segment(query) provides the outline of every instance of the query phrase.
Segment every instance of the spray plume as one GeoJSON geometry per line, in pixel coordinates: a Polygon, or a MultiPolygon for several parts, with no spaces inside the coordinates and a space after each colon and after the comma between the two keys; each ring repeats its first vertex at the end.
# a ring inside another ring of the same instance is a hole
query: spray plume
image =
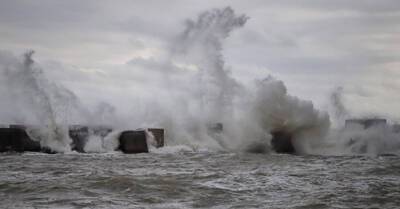
{"type": "Polygon", "coordinates": [[[1,63],[0,72],[4,79],[2,97],[5,99],[1,103],[1,122],[7,124],[21,124],[28,125],[27,132],[32,139],[40,142],[41,146],[49,148],[54,151],[59,152],[67,152],[71,150],[70,146],[71,140],[68,135],[67,125],[70,121],[68,117],[74,112],[70,110],[75,108],[77,99],[73,93],[62,87],[54,84],[45,78],[43,71],[36,64],[32,57],[35,51],[27,51],[24,55],[22,60],[4,52],[0,54],[1,63]],[[12,111],[12,115],[6,113],[12,111]]]}
{"type": "MultiPolygon", "coordinates": [[[[297,152],[301,154],[348,153],[359,151],[364,143],[372,143],[361,130],[357,133],[360,139],[355,143],[350,140],[354,138],[355,132],[342,131],[336,132],[330,130],[330,120],[327,114],[315,109],[311,101],[304,101],[288,94],[284,83],[270,76],[256,81],[253,86],[245,86],[231,76],[223,58],[223,43],[232,31],[241,27],[248,21],[248,16],[235,14],[231,7],[215,9],[201,13],[196,20],[188,20],[183,31],[173,43],[170,52],[171,62],[164,66],[168,72],[178,69],[182,69],[178,73],[182,78],[159,76],[172,82],[160,82],[158,91],[147,101],[141,101],[145,109],[133,108],[135,113],[124,118],[116,118],[117,108],[111,105],[112,101],[100,103],[98,110],[91,114],[83,108],[73,93],[46,80],[42,72],[35,64],[32,58],[32,52],[27,53],[22,61],[5,53],[0,53],[0,66],[3,74],[0,78],[4,80],[6,90],[1,92],[7,100],[0,101],[1,108],[0,112],[2,123],[9,122],[46,125],[48,129],[37,137],[44,144],[57,151],[69,151],[70,139],[62,128],[65,124],[98,121],[113,123],[115,131],[104,139],[92,135],[85,150],[89,152],[105,152],[115,149],[119,129],[158,126],[166,129],[166,140],[168,145],[184,145],[196,149],[209,149],[239,151],[245,151],[252,147],[262,147],[263,152],[270,152],[271,133],[278,131],[290,134],[297,152]],[[68,118],[74,112],[79,112],[82,117],[68,118]],[[17,112],[18,108],[22,110],[19,114],[9,114],[9,112],[17,112]],[[122,126],[116,128],[117,120],[122,126]],[[349,147],[350,151],[344,152],[349,147]],[[61,108],[67,106],[72,108],[61,108]]],[[[338,88],[331,96],[331,100],[336,110],[336,116],[341,118],[349,114],[342,102],[342,89],[338,88]]],[[[397,138],[395,134],[382,134],[388,138],[397,138]]],[[[388,146],[379,147],[379,153],[388,146]]]]}

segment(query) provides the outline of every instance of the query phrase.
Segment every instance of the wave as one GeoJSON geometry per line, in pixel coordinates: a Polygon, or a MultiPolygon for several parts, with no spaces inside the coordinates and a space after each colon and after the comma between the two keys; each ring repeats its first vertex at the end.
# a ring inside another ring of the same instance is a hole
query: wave
{"type": "MultiPolygon", "coordinates": [[[[172,42],[167,54],[172,63],[162,65],[162,60],[156,64],[165,68],[165,72],[160,72],[158,86],[145,86],[145,88],[157,88],[156,92],[146,100],[140,100],[146,108],[142,111],[134,110],[135,114],[127,113],[122,117],[117,116],[118,105],[113,106],[113,101],[101,101],[101,111],[89,111],[90,107],[86,107],[74,93],[61,85],[47,79],[38,64],[32,58],[33,52],[28,52],[21,59],[7,52],[0,52],[0,77],[1,85],[0,122],[4,124],[29,124],[40,125],[40,129],[29,129],[28,134],[35,140],[57,152],[71,152],[71,140],[66,129],[67,125],[74,124],[97,125],[103,114],[112,115],[114,124],[110,124],[114,131],[106,136],[100,136],[90,132],[84,151],[91,153],[112,152],[118,147],[118,137],[121,130],[151,127],[163,127],[166,131],[167,147],[160,149],[149,148],[153,153],[174,153],[184,151],[202,150],[259,152],[266,153],[273,152],[274,140],[281,140],[276,133],[284,136],[285,140],[289,140],[297,154],[369,154],[394,153],[399,151],[399,134],[387,128],[375,129],[348,129],[333,127],[328,113],[315,108],[312,102],[303,100],[289,94],[284,83],[270,75],[259,79],[251,85],[245,85],[233,77],[223,58],[223,43],[233,31],[244,26],[249,19],[246,15],[238,15],[229,7],[219,9],[214,9],[200,13],[196,19],[186,20],[185,28],[172,42]],[[164,73],[174,71],[170,76],[164,73]]],[[[341,88],[331,95],[332,104],[337,110],[334,118],[342,120],[350,114],[341,101],[341,88]]],[[[148,132],[148,144],[155,144],[148,132]]]]}

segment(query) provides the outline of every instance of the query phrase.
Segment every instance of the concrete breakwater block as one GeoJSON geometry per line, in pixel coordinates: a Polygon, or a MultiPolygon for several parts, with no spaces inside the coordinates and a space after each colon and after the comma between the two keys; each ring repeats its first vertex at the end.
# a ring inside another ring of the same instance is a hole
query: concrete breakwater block
{"type": "Polygon", "coordinates": [[[270,133],[273,137],[271,141],[272,148],[275,152],[280,153],[295,153],[296,151],[293,145],[292,141],[292,137],[290,133],[283,131],[274,131],[270,133]]]}
{"type": "Polygon", "coordinates": [[[84,148],[88,139],[89,135],[89,129],[87,126],[77,125],[73,125],[69,126],[69,135],[72,140],[72,144],[71,146],[72,150],[74,150],[78,152],[84,152],[84,148]]]}
{"type": "Polygon", "coordinates": [[[84,148],[88,140],[89,140],[89,136],[92,135],[98,136],[102,138],[106,137],[111,131],[112,133],[112,128],[107,126],[94,126],[74,125],[70,125],[69,128],[69,135],[72,140],[72,150],[74,150],[78,152],[85,152],[84,148]]]}
{"type": "Polygon", "coordinates": [[[34,131],[38,131],[40,128],[40,126],[14,124],[9,126],[11,128],[15,128],[21,130],[20,140],[21,140],[23,144],[23,148],[21,151],[21,152],[25,151],[38,152],[42,152],[50,154],[54,154],[57,153],[50,148],[41,145],[39,141],[35,141],[31,139],[29,135],[27,134],[27,130],[28,128],[34,131]]]}
{"type": "Polygon", "coordinates": [[[14,149],[13,146],[12,142],[13,142],[12,138],[14,138],[13,135],[14,134],[13,131],[12,132],[10,128],[0,128],[0,152],[4,152],[13,150],[14,149]]]}
{"type": "MultiPolygon", "coordinates": [[[[40,142],[31,139],[27,131],[28,129],[33,131],[33,134],[41,128],[38,126],[14,125],[8,125],[10,126],[0,127],[0,152],[11,151],[16,151],[20,152],[27,151],[51,153],[56,153],[49,148],[41,146],[40,142]]],[[[89,139],[90,135],[98,136],[103,138],[112,132],[112,128],[105,126],[95,126],[73,125],[68,126],[68,132],[69,136],[72,140],[71,146],[72,150],[79,152],[85,152],[84,149],[89,139]]],[[[148,152],[148,148],[146,131],[140,130],[132,131],[128,130],[121,133],[119,139],[119,149],[125,153],[137,153],[148,152]]],[[[164,146],[164,129],[158,128],[149,128],[148,131],[152,133],[155,139],[157,148],[164,146]]]]}
{"type": "MultiPolygon", "coordinates": [[[[15,131],[19,132],[16,136],[15,134],[13,139],[14,143],[22,144],[19,146],[23,148],[22,149],[17,151],[24,152],[22,151],[41,152],[39,151],[50,153],[52,152],[47,148],[43,147],[41,147],[40,142],[32,140],[29,136],[26,131],[27,130],[28,126],[22,125],[17,125],[13,124],[15,125],[9,125],[10,129],[14,129],[15,131]]],[[[30,126],[29,127],[30,128],[36,128],[38,127],[30,126]]]]}
{"type": "Polygon", "coordinates": [[[155,139],[157,144],[156,146],[157,148],[165,146],[164,145],[164,129],[158,128],[149,128],[148,131],[152,133],[155,139]]]}
{"type": "Polygon", "coordinates": [[[120,142],[119,148],[122,152],[127,153],[147,153],[148,151],[148,147],[146,137],[146,133],[143,129],[139,131],[125,131],[121,133],[119,139],[119,144],[120,142]]]}
{"type": "Polygon", "coordinates": [[[21,152],[26,151],[38,152],[42,151],[42,149],[39,142],[30,139],[25,130],[25,126],[15,125],[11,125],[10,128],[0,128],[0,152],[11,151],[21,152]]]}

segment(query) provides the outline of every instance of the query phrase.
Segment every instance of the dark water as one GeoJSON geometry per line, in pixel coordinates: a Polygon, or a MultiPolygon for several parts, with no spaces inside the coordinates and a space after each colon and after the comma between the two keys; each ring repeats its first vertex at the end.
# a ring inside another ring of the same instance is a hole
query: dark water
{"type": "Polygon", "coordinates": [[[126,155],[118,153],[98,154],[59,154],[53,155],[28,153],[22,154],[0,154],[0,192],[1,208],[305,208],[400,208],[400,158],[393,156],[371,157],[338,157],[304,156],[197,152],[176,152],[174,153],[159,153],[132,155],[126,155]]]}

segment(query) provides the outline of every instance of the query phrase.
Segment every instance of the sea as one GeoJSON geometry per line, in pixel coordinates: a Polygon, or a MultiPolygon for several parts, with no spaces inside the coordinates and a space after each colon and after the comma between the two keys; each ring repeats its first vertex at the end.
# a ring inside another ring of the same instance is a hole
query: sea
{"type": "Polygon", "coordinates": [[[400,157],[395,155],[375,156],[329,156],[274,154],[265,154],[220,152],[203,150],[197,151],[167,147],[151,153],[137,154],[124,154],[119,152],[82,154],[82,153],[53,154],[37,153],[0,153],[0,207],[10,209],[63,208],[67,209],[112,208],[272,208],[290,209],[357,208],[363,209],[400,208],[400,157]]]}

